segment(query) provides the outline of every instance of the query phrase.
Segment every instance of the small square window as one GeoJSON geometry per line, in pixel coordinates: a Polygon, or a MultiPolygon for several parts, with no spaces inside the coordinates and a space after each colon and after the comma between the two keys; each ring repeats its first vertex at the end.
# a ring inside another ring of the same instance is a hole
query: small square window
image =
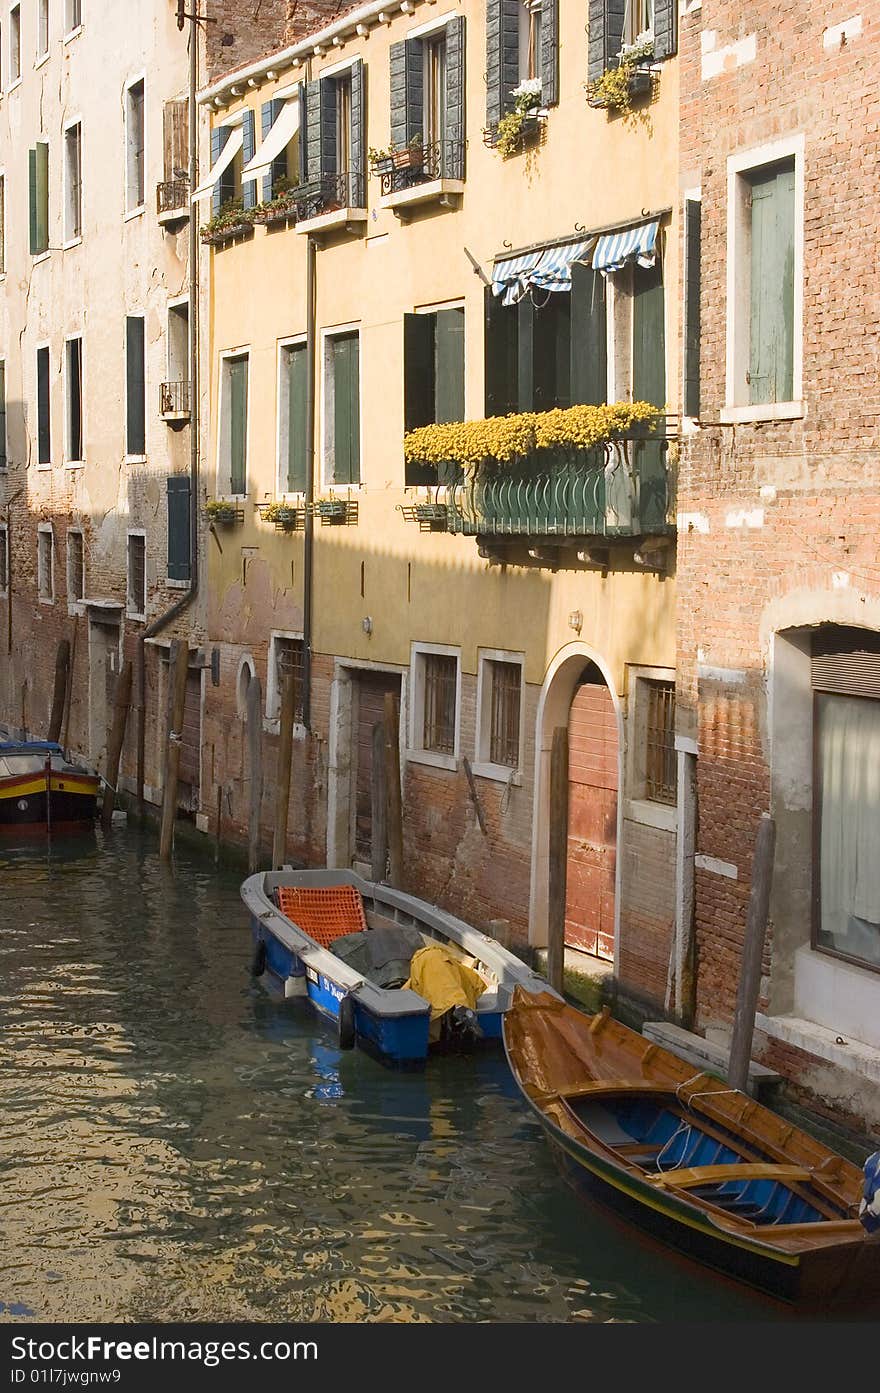
{"type": "Polygon", "coordinates": [[[285,676],[289,673],[294,677],[294,721],[301,724],[303,717],[305,665],[305,644],[302,638],[273,635],[270,642],[270,658],[269,679],[267,685],[267,719],[276,720],[280,717],[285,676]]]}
{"type": "Polygon", "coordinates": [[[410,753],[417,759],[421,755],[424,762],[455,769],[458,755],[459,728],[459,678],[460,656],[459,651],[418,644],[413,647],[413,696],[410,723],[410,753]]]}

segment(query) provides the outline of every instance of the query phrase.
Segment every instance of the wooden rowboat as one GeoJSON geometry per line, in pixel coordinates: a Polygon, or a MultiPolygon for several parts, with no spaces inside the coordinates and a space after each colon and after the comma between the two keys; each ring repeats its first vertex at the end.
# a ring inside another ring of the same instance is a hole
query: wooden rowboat
{"type": "Polygon", "coordinates": [[[606,1010],[590,1017],[546,993],[528,995],[517,990],[503,1022],[504,1044],[513,1074],[574,1185],[678,1250],[744,1282],[789,1301],[880,1299],[880,1235],[870,1236],[857,1218],[864,1177],[857,1166],[747,1096],[692,1068],[661,1047],[613,1020],[606,1010]]]}
{"type": "Polygon", "coordinates": [[[7,838],[49,835],[79,830],[95,819],[100,780],[96,774],[68,761],[58,743],[47,741],[4,741],[0,742],[0,837],[7,838]]]}

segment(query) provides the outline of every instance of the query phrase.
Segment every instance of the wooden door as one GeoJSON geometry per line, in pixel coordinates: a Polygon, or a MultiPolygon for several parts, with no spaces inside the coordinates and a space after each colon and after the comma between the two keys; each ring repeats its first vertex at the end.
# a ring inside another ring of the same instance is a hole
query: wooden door
{"type": "Polygon", "coordinates": [[[617,721],[611,694],[603,681],[586,681],[576,689],[569,716],[569,810],[565,944],[610,960],[613,956],[614,930],[616,843],[618,781],[618,752],[617,721]]]}
{"type": "Polygon", "coordinates": [[[393,673],[361,673],[355,680],[353,720],[354,754],[353,860],[370,863],[372,854],[372,746],[374,725],[383,721],[385,693],[391,692],[400,697],[400,678],[393,673]]]}

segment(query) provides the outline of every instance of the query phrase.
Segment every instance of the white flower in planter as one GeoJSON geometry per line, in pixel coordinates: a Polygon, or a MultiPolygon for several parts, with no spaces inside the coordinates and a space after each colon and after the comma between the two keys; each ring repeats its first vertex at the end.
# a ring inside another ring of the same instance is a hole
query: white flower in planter
{"type": "Polygon", "coordinates": [[[540,104],[542,92],[542,80],[538,78],[526,78],[521,81],[517,87],[511,90],[511,96],[517,99],[529,99],[528,104],[536,106],[540,104]]]}

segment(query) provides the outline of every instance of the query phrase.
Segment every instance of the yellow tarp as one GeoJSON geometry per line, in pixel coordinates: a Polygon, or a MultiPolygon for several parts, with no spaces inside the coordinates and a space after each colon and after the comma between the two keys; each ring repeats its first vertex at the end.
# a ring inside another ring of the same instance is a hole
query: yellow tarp
{"type": "Polygon", "coordinates": [[[465,1006],[475,1010],[478,997],[486,990],[486,984],[477,972],[461,962],[442,943],[421,948],[413,955],[410,966],[410,978],[404,985],[430,1002],[432,1023],[454,1006],[465,1006]]]}

